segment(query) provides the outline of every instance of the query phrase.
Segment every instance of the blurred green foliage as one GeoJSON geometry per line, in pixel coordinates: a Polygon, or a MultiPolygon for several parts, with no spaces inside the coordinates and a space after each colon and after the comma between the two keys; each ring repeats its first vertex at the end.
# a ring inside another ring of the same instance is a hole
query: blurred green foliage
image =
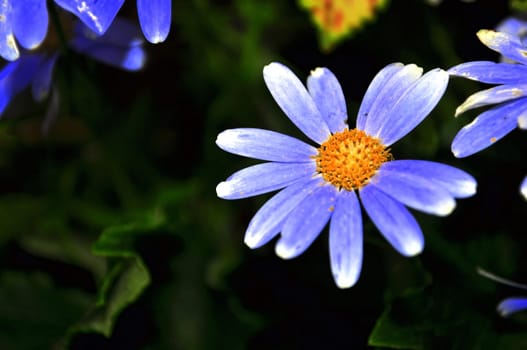
{"type": "MultiPolygon", "coordinates": [[[[518,195],[518,185],[526,172],[524,134],[516,130],[493,147],[467,159],[454,159],[449,145],[458,129],[472,120],[478,110],[454,119],[455,108],[471,93],[482,88],[475,83],[453,78],[443,99],[425,122],[392,148],[395,158],[432,159],[457,166],[473,174],[479,182],[478,195],[460,202],[450,217],[439,218],[416,214],[426,236],[426,250],[417,258],[404,258],[395,252],[366,219],[364,262],[360,282],[349,290],[340,290],[332,283],[325,231],[303,256],[284,262],[274,255],[272,244],[253,251],[243,245],[243,233],[252,215],[268,196],[232,202],[216,198],[215,184],[252,161],[220,151],[214,143],[217,134],[228,127],[259,127],[304,138],[280,111],[263,84],[262,67],[275,59],[289,65],[303,79],[317,66],[327,66],[338,76],[347,98],[351,125],[365,90],[376,72],[390,62],[416,63],[426,70],[436,67],[446,68],[464,61],[499,58],[478,41],[475,34],[479,28],[491,28],[510,13],[514,2],[450,1],[434,7],[421,0],[389,2],[377,18],[329,52],[320,52],[316,29],[296,1],[173,1],[173,28],[166,43],[148,46],[149,62],[141,73],[120,72],[71,53],[60,59],[54,76],[59,101],[58,114],[46,134],[41,131],[47,104],[34,104],[25,96],[19,96],[0,124],[0,349],[270,349],[371,348],[424,349],[519,349],[527,347],[527,319],[521,313],[509,319],[499,318],[494,307],[503,297],[522,293],[476,275],[478,266],[508,278],[526,282],[524,219],[527,205],[518,195]]],[[[134,19],[134,3],[124,13],[134,19]]]]}

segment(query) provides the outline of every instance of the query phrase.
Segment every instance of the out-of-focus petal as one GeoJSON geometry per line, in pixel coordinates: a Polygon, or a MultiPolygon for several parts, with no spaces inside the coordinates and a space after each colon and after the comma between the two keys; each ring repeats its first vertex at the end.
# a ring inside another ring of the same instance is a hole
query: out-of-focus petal
{"type": "Polygon", "coordinates": [[[496,31],[501,32],[505,32],[510,34],[519,36],[521,38],[527,35],[527,22],[514,17],[508,17],[500,22],[496,27],[496,31]]]}
{"type": "Polygon", "coordinates": [[[525,199],[527,200],[527,177],[525,177],[522,181],[520,187],[520,192],[525,199]]]}
{"type": "Polygon", "coordinates": [[[480,114],[474,121],[462,128],[457,134],[452,142],[451,149],[455,157],[461,158],[471,155],[488,147],[496,142],[511,131],[517,126],[518,117],[522,114],[527,112],[527,99],[520,99],[511,101],[493,108],[480,114]]]}
{"type": "Polygon", "coordinates": [[[384,86],[388,83],[395,73],[401,70],[405,66],[401,63],[393,63],[388,65],[381,70],[376,75],[369,85],[361,103],[358,113],[357,119],[356,126],[359,130],[364,130],[366,126],[367,121],[372,105],[378,97],[379,93],[384,86]]]}
{"type": "Polygon", "coordinates": [[[320,144],[324,142],[331,133],[321,114],[311,96],[301,82],[291,70],[285,66],[277,62],[273,62],[264,67],[263,74],[265,82],[274,99],[286,115],[304,134],[314,141],[320,144]]]}
{"type": "Polygon", "coordinates": [[[20,54],[17,46],[13,32],[13,8],[11,0],[5,0],[0,3],[0,56],[5,59],[9,61],[13,61],[19,58],[20,54]]]}
{"type": "Polygon", "coordinates": [[[283,163],[271,162],[254,165],[241,170],[233,174],[225,181],[218,184],[216,190],[218,197],[225,199],[237,199],[250,197],[280,189],[293,183],[304,177],[309,179],[316,173],[316,166],[315,162],[307,163],[283,163]]]}
{"type": "Polygon", "coordinates": [[[523,130],[527,129],[527,113],[522,113],[518,118],[518,127],[523,130]]]}
{"type": "Polygon", "coordinates": [[[345,99],[341,86],[334,74],[328,68],[317,68],[312,71],[307,81],[308,90],[318,108],[325,120],[331,132],[334,133],[344,130],[347,126],[346,122],[348,117],[345,99]]]}
{"type": "Polygon", "coordinates": [[[527,66],[513,63],[498,63],[490,61],[474,61],[457,65],[449,69],[448,72],[450,75],[457,76],[490,84],[521,84],[525,82],[524,76],[527,76],[527,66]]]}
{"type": "Polygon", "coordinates": [[[29,49],[33,49],[39,46],[46,37],[48,29],[48,13],[46,4],[46,0],[16,0],[13,4],[13,31],[16,38],[22,47],[29,49]]]}
{"type": "Polygon", "coordinates": [[[339,288],[348,288],[354,285],[357,281],[360,275],[362,265],[363,249],[363,240],[362,221],[360,205],[356,195],[354,191],[342,191],[339,196],[335,205],[335,209],[331,219],[329,233],[329,241],[331,268],[335,282],[339,288]]]}
{"type": "Polygon", "coordinates": [[[477,35],[481,42],[491,49],[500,53],[507,58],[523,64],[527,64],[527,51],[518,36],[503,32],[498,32],[491,30],[483,29],[478,31],[477,35]]]}
{"type": "Polygon", "coordinates": [[[476,193],[477,183],[473,177],[467,173],[457,168],[444,164],[432,161],[416,160],[395,160],[382,164],[382,171],[397,172],[403,174],[410,174],[435,183],[444,188],[453,196],[457,198],[464,198],[472,196],[476,193]]]}
{"type": "Polygon", "coordinates": [[[431,214],[441,216],[449,215],[454,209],[456,205],[455,201],[450,193],[443,187],[434,182],[420,176],[402,171],[396,167],[385,167],[386,163],[379,168],[376,175],[372,178],[368,187],[375,187],[393,198],[395,198],[405,205],[420,211],[431,214]]]}
{"type": "Polygon", "coordinates": [[[310,179],[305,181],[300,181],[289,186],[279,192],[270,199],[259,209],[250,222],[246,231],[244,241],[247,246],[254,249],[260,247],[268,242],[280,232],[284,221],[295,207],[316,188],[320,186],[321,179],[310,179]]]}
{"type": "Polygon", "coordinates": [[[36,73],[32,83],[32,90],[33,98],[37,101],[42,101],[48,96],[51,86],[53,72],[58,56],[58,52],[48,57],[44,58],[40,65],[40,67],[36,73]]]}
{"type": "Polygon", "coordinates": [[[412,214],[399,202],[372,186],[367,185],[359,191],[361,201],[368,215],[381,233],[396,250],[401,254],[405,256],[413,256],[418,254],[423,250],[424,244],[424,238],[421,229],[412,214]]]}
{"type": "Polygon", "coordinates": [[[359,113],[368,113],[363,131],[372,136],[377,135],[381,127],[384,125],[386,117],[390,114],[394,106],[406,92],[422,75],[423,69],[413,64],[409,64],[400,69],[383,85],[370,86],[365,94],[377,96],[375,100],[371,105],[368,111],[364,109],[359,113]],[[374,88],[379,90],[373,90],[374,88]]]}
{"type": "Polygon", "coordinates": [[[512,297],[503,300],[498,304],[497,309],[501,316],[506,317],[512,314],[520,311],[527,310],[527,297],[512,297]]]}
{"type": "Polygon", "coordinates": [[[29,86],[40,68],[45,56],[38,54],[28,54],[22,56],[17,60],[8,64],[2,71],[0,74],[0,93],[1,97],[0,104],[0,113],[2,112],[14,96],[29,86]]]}
{"type": "Polygon", "coordinates": [[[171,0],[137,0],[137,10],[140,24],[143,32],[147,40],[152,43],[159,43],[164,41],[168,35],[171,23],[171,0]]]}
{"type": "Polygon", "coordinates": [[[435,107],[445,92],[448,83],[449,75],[443,69],[433,69],[424,75],[408,88],[384,118],[384,122],[379,123],[379,129],[373,136],[378,137],[386,147],[397,141],[415,128],[418,124],[422,122],[435,107]]]}
{"type": "Polygon", "coordinates": [[[463,103],[456,108],[455,117],[466,111],[472,109],[492,104],[501,103],[510,100],[516,99],[527,95],[527,85],[523,84],[519,85],[516,84],[512,85],[502,85],[477,92],[468,97],[463,103]]]}
{"type": "Polygon", "coordinates": [[[124,0],[54,0],[58,5],[75,15],[93,31],[100,35],[104,34],[111,24],[124,2],[124,0]]]}
{"type": "Polygon", "coordinates": [[[330,185],[316,187],[306,198],[302,200],[290,214],[284,223],[282,229],[281,237],[276,244],[275,251],[278,256],[284,259],[290,259],[296,257],[304,252],[316,238],[327,223],[333,212],[338,193],[335,187],[330,185]]]}
{"type": "Polygon", "coordinates": [[[126,70],[135,71],[143,68],[146,61],[146,54],[142,46],[143,41],[138,27],[129,23],[126,19],[116,18],[113,25],[107,33],[101,36],[95,36],[88,30],[80,28],[76,30],[76,36],[70,42],[70,46],[76,51],[84,54],[106,64],[121,68],[126,70]],[[121,36],[121,41],[118,40],[121,36]]]}
{"type": "Polygon", "coordinates": [[[247,128],[225,130],[217,136],[216,144],[222,149],[231,153],[247,157],[263,160],[282,162],[305,162],[312,161],[311,157],[315,156],[318,152],[317,149],[295,138],[283,134],[268,130],[247,128]]]}

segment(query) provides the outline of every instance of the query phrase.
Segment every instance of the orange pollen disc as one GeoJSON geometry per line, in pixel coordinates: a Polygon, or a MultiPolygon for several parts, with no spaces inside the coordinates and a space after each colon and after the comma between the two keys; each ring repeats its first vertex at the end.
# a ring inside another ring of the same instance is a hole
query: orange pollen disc
{"type": "Polygon", "coordinates": [[[385,162],[393,159],[392,155],[386,147],[382,145],[379,139],[370,136],[361,130],[353,129],[335,133],[331,136],[318,148],[319,154],[314,156],[317,166],[317,170],[323,177],[327,181],[339,189],[345,189],[349,191],[356,190],[366,185],[375,174],[379,167],[385,162]]]}

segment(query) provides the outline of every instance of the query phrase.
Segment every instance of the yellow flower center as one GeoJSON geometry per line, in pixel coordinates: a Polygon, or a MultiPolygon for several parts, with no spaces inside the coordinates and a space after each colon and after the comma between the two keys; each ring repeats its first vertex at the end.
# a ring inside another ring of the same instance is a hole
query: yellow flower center
{"type": "Polygon", "coordinates": [[[385,162],[394,159],[387,148],[382,144],[378,138],[371,137],[361,130],[353,129],[335,133],[330,136],[318,149],[319,153],[314,158],[317,165],[317,170],[323,177],[327,181],[339,189],[345,189],[349,191],[357,190],[366,185],[375,174],[379,167],[385,162]]]}

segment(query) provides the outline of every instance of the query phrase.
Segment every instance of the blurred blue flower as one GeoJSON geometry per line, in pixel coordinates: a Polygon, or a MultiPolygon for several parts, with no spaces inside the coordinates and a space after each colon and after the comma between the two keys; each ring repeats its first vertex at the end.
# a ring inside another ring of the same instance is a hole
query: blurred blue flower
{"type": "MultiPolygon", "coordinates": [[[[449,74],[489,84],[496,84],[497,86],[477,92],[468,97],[456,110],[455,115],[459,115],[465,111],[484,106],[496,105],[477,116],[474,120],[459,131],[452,142],[451,149],[454,155],[459,158],[469,156],[490,146],[516,128],[527,129],[527,47],[523,42],[526,26],[524,22],[514,19],[503,22],[500,26],[505,31],[481,30],[476,34],[483,44],[500,53],[503,57],[502,62],[482,61],[475,61],[463,63],[448,69],[449,74]]],[[[523,194],[527,193],[527,183],[524,179],[520,189],[523,194]]]]}
{"type": "Polygon", "coordinates": [[[46,36],[48,28],[48,13],[46,5],[46,0],[4,0],[0,2],[0,56],[6,60],[13,61],[19,58],[20,54],[17,42],[24,48],[28,50],[34,49],[42,43],[46,36]]]}
{"type": "MultiPolygon", "coordinates": [[[[86,24],[91,30],[100,35],[104,34],[110,26],[124,2],[124,0],[54,0],[57,4],[66,10],[74,14],[86,24]]],[[[145,37],[149,42],[154,43],[163,42],[168,35],[171,23],[171,0],[137,0],[137,11],[141,27],[145,37]]]]}
{"type": "Polygon", "coordinates": [[[216,187],[217,195],[224,199],[240,199],[282,189],[262,206],[252,219],[245,234],[245,243],[251,248],[259,248],[281,233],[275,248],[277,255],[285,259],[293,258],[303,253],[329,222],[329,244],[331,269],[337,286],[341,288],[351,287],[359,278],[362,262],[363,239],[362,220],[359,198],[366,212],[381,233],[398,252],[408,257],[421,253],[424,243],[423,234],[416,220],[406,206],[427,213],[442,216],[450,214],[455,207],[455,199],[474,195],[477,183],[470,175],[456,168],[436,162],[416,160],[394,160],[388,147],[414,129],[434,108],[444,93],[448,82],[448,73],[438,68],[423,75],[420,66],[395,63],[387,66],[378,73],[371,83],[361,104],[355,129],[348,130],[346,104],[340,84],[331,71],[325,68],[318,68],[311,72],[306,89],[293,72],[280,63],[271,63],[263,69],[265,83],[281,109],[302,132],[318,145],[314,147],[290,136],[267,130],[248,128],[226,130],[218,135],[216,142],[221,149],[234,154],[267,161],[238,171],[216,187]]]}
{"type": "MultiPolygon", "coordinates": [[[[71,49],[107,64],[123,69],[133,71],[141,69],[145,62],[145,53],[142,46],[143,42],[142,36],[138,27],[123,19],[117,18],[105,35],[98,36],[79,22],[75,29],[75,34],[70,43],[71,49]]],[[[23,53],[18,60],[6,64],[0,72],[0,116],[16,94],[31,86],[33,97],[37,101],[41,101],[47,97],[50,91],[53,72],[58,56],[58,51],[49,53],[23,53]]]]}
{"type": "Polygon", "coordinates": [[[514,313],[520,311],[527,310],[527,297],[511,297],[503,300],[498,304],[497,309],[500,314],[505,317],[509,316],[514,313]]]}

